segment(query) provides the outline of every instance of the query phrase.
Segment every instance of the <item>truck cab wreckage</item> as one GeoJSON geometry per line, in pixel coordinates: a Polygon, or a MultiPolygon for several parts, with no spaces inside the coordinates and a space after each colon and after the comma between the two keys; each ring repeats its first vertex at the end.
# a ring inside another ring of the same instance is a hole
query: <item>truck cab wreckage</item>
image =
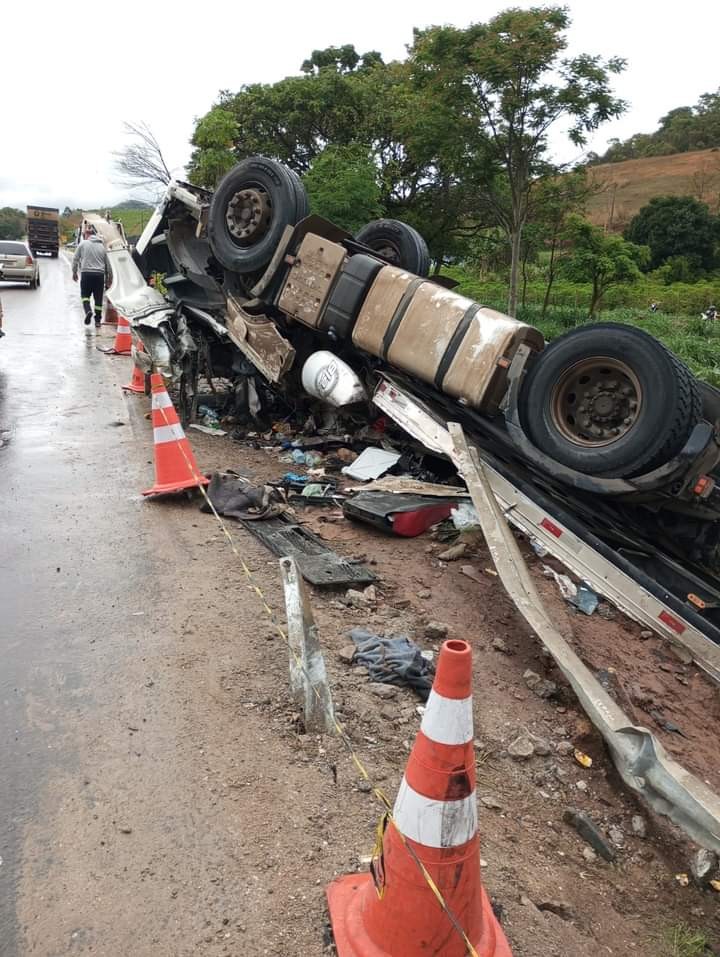
{"type": "Polygon", "coordinates": [[[705,846],[720,851],[720,799],[668,758],[650,732],[632,725],[535,606],[536,599],[512,561],[503,572],[497,551],[511,547],[498,528],[509,520],[635,619],[687,650],[713,679],[720,680],[720,439],[720,392],[699,380],[656,339],[633,327],[610,323],[581,325],[548,345],[537,329],[459,295],[444,276],[429,277],[429,258],[423,238],[408,225],[386,219],[368,225],[356,237],[310,213],[302,184],[292,171],[263,157],[251,157],[230,170],[213,193],[185,183],[172,182],[132,253],[121,238],[106,242],[114,279],[107,298],[130,322],[145,351],[132,352],[139,367],[159,370],[175,388],[184,420],[194,415],[200,380],[221,377],[231,382],[237,410],[256,417],[276,404],[367,411],[372,404],[430,454],[450,460],[468,484],[506,588],[567,677],[605,739],[626,783],[705,846]],[[164,295],[147,281],[159,274],[167,291],[164,295]],[[483,489],[489,490],[496,511],[483,504],[483,489]]]}

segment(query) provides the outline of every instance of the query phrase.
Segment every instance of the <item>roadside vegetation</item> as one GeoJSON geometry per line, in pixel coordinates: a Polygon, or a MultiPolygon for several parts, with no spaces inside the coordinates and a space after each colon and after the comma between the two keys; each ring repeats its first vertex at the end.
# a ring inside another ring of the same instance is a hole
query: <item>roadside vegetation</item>
{"type": "Polygon", "coordinates": [[[658,945],[661,949],[659,957],[714,957],[715,952],[711,948],[706,935],[689,927],[688,925],[682,923],[669,928],[663,933],[658,941],[658,945]]]}

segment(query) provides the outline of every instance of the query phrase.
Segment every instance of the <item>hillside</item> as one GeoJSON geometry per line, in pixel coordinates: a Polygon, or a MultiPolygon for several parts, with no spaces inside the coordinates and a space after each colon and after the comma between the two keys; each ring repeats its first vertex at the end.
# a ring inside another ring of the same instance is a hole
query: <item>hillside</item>
{"type": "Polygon", "coordinates": [[[620,232],[643,205],[657,195],[690,195],[708,204],[712,212],[717,212],[720,204],[720,148],[699,151],[680,153],[667,156],[643,158],[588,167],[588,174],[591,181],[601,186],[601,191],[590,199],[587,209],[588,217],[593,223],[620,232]]]}

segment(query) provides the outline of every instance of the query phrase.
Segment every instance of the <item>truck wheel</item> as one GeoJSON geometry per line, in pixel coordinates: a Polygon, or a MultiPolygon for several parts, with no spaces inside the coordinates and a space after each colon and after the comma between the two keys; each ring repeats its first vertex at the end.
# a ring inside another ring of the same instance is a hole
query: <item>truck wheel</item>
{"type": "Polygon", "coordinates": [[[420,276],[427,276],[430,268],[430,258],[427,244],[417,230],[405,223],[391,219],[383,219],[372,222],[361,229],[355,239],[388,260],[392,264],[420,276]]]}
{"type": "Polygon", "coordinates": [[[246,159],[234,167],[221,181],[212,198],[208,220],[208,236],[213,255],[226,270],[242,274],[255,272],[265,267],[270,260],[286,225],[294,225],[307,214],[307,196],[300,180],[285,167],[271,160],[257,156],[246,159]]]}
{"type": "Polygon", "coordinates": [[[685,365],[657,340],[641,330],[623,324],[603,323],[576,328],[553,342],[536,359],[523,384],[520,396],[521,421],[534,444],[551,458],[582,473],[606,477],[631,477],[661,466],[679,452],[701,416],[701,398],[697,382],[685,365]]]}

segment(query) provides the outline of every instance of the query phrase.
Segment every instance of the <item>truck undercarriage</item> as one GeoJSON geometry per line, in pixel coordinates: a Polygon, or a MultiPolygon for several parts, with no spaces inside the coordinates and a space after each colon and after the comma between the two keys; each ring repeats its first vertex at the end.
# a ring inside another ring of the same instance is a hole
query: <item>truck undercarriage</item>
{"type": "Polygon", "coordinates": [[[452,293],[449,281],[417,275],[425,266],[422,239],[405,227],[396,235],[389,220],[354,237],[308,212],[303,190],[293,173],[258,157],[235,168],[212,194],[187,184],[172,183],[131,257],[125,248],[109,249],[114,278],[109,298],[129,319],[147,353],[135,353],[138,364],[155,364],[176,387],[184,419],[194,416],[202,386],[224,380],[233,414],[251,424],[291,410],[329,408],[369,418],[378,384],[392,382],[398,391],[422,402],[440,420],[455,420],[499,472],[548,508],[659,594],[714,642],[720,642],[720,494],[716,489],[720,392],[697,380],[656,340],[630,327],[586,326],[546,347],[537,331],[452,293]],[[598,335],[621,339],[630,330],[626,351],[596,355],[598,335]],[[457,344],[469,330],[481,338],[463,354],[457,344]],[[547,404],[538,389],[547,368],[552,379],[547,404]],[[438,339],[442,348],[431,359],[419,354],[438,339]],[[145,282],[154,275],[163,279],[165,295],[145,282]],[[410,347],[400,351],[405,326],[410,347]],[[572,362],[562,357],[572,347],[572,362]]]}

